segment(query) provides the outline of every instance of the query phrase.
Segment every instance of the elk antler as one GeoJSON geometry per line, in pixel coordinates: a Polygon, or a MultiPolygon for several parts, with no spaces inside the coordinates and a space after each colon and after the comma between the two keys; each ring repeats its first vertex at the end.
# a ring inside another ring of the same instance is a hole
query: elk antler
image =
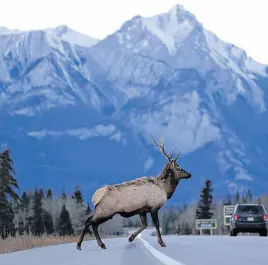
{"type": "Polygon", "coordinates": [[[160,150],[170,162],[171,160],[172,155],[173,157],[173,150],[172,153],[169,155],[167,154],[164,149],[164,140],[159,144],[155,141],[152,135],[151,136],[153,141],[160,149],[160,150]]]}
{"type": "Polygon", "coordinates": [[[175,162],[177,160],[180,154],[180,151],[174,160],[175,162]]]}

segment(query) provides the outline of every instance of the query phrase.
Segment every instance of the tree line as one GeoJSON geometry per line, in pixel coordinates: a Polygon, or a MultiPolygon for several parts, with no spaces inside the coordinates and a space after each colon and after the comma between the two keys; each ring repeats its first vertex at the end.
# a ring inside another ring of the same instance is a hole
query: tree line
{"type": "MultiPolygon", "coordinates": [[[[29,234],[36,236],[47,235],[57,235],[61,236],[72,235],[79,235],[82,229],[85,218],[92,213],[89,203],[85,202],[78,184],[73,192],[70,196],[63,192],[60,196],[55,196],[50,188],[45,191],[41,188],[29,192],[24,191],[21,196],[18,194],[19,188],[19,184],[15,177],[16,173],[13,166],[13,162],[11,158],[10,150],[7,149],[0,153],[0,238],[4,239],[10,236],[29,234]]],[[[120,231],[124,224],[122,219],[117,216],[112,220],[104,225],[99,229],[100,233],[115,234],[115,231],[120,231]]],[[[92,234],[91,229],[88,233],[92,234]]]]}
{"type": "MultiPolygon", "coordinates": [[[[38,236],[46,234],[63,236],[68,235],[79,235],[82,228],[84,219],[91,213],[90,205],[84,201],[83,196],[78,185],[69,197],[64,193],[58,196],[53,195],[53,191],[49,189],[45,191],[40,188],[30,192],[23,192],[21,196],[18,195],[19,185],[15,177],[15,171],[13,167],[13,162],[11,158],[10,151],[7,149],[0,153],[0,236],[4,239],[9,236],[13,236],[27,234],[38,236]]],[[[213,195],[212,180],[207,179],[200,193],[199,201],[194,200],[182,206],[165,207],[160,210],[159,217],[163,234],[196,234],[199,232],[195,230],[195,219],[208,219],[213,218],[217,219],[218,226],[217,233],[225,232],[228,227],[224,227],[223,223],[223,206],[235,204],[239,202],[262,202],[268,210],[268,196],[263,196],[259,198],[254,197],[250,189],[244,194],[240,194],[238,190],[235,196],[228,195],[225,199],[214,200],[213,195]]],[[[122,231],[124,227],[140,227],[141,223],[138,215],[127,219],[120,216],[117,216],[100,226],[100,233],[106,233],[111,234],[117,231],[122,231]]],[[[148,222],[152,226],[152,221],[149,215],[148,222]]]]}
{"type": "Polygon", "coordinates": [[[23,192],[21,198],[18,194],[19,186],[15,176],[15,171],[13,167],[13,162],[10,156],[10,151],[7,149],[0,153],[0,234],[3,239],[7,238],[8,236],[23,235],[24,233],[39,236],[44,234],[73,235],[79,233],[84,219],[91,211],[90,206],[83,201],[82,194],[78,186],[72,195],[68,197],[65,193],[57,197],[53,196],[52,190],[48,189],[45,194],[44,189],[37,189],[32,192],[23,192]]]}

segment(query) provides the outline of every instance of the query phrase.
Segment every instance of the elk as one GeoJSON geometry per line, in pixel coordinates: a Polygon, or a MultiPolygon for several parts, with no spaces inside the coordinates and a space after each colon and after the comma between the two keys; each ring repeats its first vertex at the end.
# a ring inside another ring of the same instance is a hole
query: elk
{"type": "Polygon", "coordinates": [[[155,225],[158,242],[162,247],[167,247],[162,238],[159,227],[158,211],[172,196],[180,180],[191,178],[191,174],[180,167],[176,162],[181,152],[172,160],[173,153],[167,154],[164,148],[164,141],[162,141],[158,144],[152,136],[152,140],[168,160],[166,165],[160,174],[156,177],[141,177],[130,181],[112,185],[107,185],[96,190],[92,197],[92,201],[94,205],[94,213],[85,219],[81,233],[77,243],[77,249],[81,250],[81,245],[85,235],[89,231],[89,227],[91,226],[99,247],[106,250],[106,248],[99,235],[98,230],[98,226],[113,218],[114,215],[118,214],[125,218],[128,218],[135,215],[139,215],[141,220],[141,227],[129,237],[129,242],[132,242],[138,234],[144,230],[147,226],[147,213],[150,213],[154,224],[155,225]]]}

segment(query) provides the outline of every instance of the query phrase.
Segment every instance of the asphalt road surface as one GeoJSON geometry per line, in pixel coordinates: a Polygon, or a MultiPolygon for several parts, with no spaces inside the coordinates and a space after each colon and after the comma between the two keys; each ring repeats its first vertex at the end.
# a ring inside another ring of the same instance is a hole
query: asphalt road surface
{"type": "Polygon", "coordinates": [[[156,236],[152,236],[146,231],[131,243],[128,242],[128,238],[102,239],[108,249],[104,250],[99,248],[95,240],[83,242],[81,251],[77,250],[74,243],[39,248],[0,255],[0,265],[6,265],[92,265],[175,265],[235,265],[239,264],[248,265],[259,265],[268,264],[268,238],[256,236],[240,236],[236,237],[222,236],[164,236],[163,238],[167,246],[166,248],[159,247],[156,236]]]}

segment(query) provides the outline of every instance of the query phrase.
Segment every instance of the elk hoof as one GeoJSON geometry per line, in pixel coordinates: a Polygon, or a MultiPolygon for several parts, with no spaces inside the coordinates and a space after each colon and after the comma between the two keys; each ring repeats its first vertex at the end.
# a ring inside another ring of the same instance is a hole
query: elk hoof
{"type": "Polygon", "coordinates": [[[81,244],[78,244],[78,242],[76,248],[79,250],[81,250],[81,244]]]}
{"type": "Polygon", "coordinates": [[[166,247],[166,243],[165,245],[164,241],[160,241],[159,243],[162,247],[166,247]]]}
{"type": "Polygon", "coordinates": [[[134,240],[135,236],[133,235],[132,234],[129,238],[129,242],[132,242],[134,240]]]}
{"type": "Polygon", "coordinates": [[[103,249],[106,249],[106,247],[104,243],[103,243],[99,246],[103,249]]]}

